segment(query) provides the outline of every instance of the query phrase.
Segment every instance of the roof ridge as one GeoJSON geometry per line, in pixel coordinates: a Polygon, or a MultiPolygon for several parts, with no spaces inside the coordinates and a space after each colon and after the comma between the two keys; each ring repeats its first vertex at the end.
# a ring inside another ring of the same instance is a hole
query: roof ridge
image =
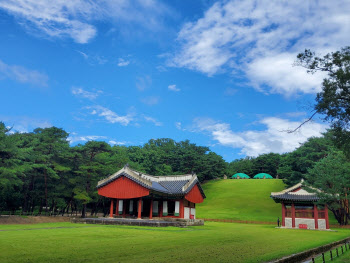
{"type": "Polygon", "coordinates": [[[191,179],[182,187],[182,191],[185,192],[192,184],[197,178],[196,174],[195,176],[194,174],[191,179]]]}
{"type": "Polygon", "coordinates": [[[272,197],[274,195],[286,194],[284,193],[286,193],[294,190],[302,186],[302,182],[304,181],[302,181],[297,184],[281,191],[279,192],[271,192],[272,197]]]}
{"type": "Polygon", "coordinates": [[[138,181],[148,186],[148,187],[152,187],[152,183],[151,180],[146,180],[148,179],[143,178],[134,171],[127,166],[124,166],[124,167],[115,173],[103,179],[98,182],[97,187],[102,186],[100,185],[104,184],[109,181],[112,181],[117,178],[124,173],[125,173],[137,181],[138,181]]]}

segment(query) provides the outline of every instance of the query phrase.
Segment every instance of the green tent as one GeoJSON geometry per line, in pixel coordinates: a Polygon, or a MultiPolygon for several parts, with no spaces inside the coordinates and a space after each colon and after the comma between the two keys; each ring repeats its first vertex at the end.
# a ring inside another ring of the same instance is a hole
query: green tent
{"type": "Polygon", "coordinates": [[[272,179],[274,178],[270,175],[266,173],[260,173],[256,175],[252,178],[255,179],[272,179]]]}
{"type": "Polygon", "coordinates": [[[243,173],[237,173],[231,176],[233,177],[230,178],[235,179],[249,179],[251,178],[247,175],[243,173]]]}

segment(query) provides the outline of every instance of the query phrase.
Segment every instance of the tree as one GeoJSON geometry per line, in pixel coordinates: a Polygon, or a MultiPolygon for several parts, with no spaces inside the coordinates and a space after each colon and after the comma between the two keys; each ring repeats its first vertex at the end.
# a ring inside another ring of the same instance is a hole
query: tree
{"type": "Polygon", "coordinates": [[[301,179],[305,179],[305,176],[310,168],[312,168],[318,161],[327,156],[329,152],[331,152],[334,147],[332,140],[332,132],[328,131],[322,135],[324,136],[319,138],[315,137],[310,138],[293,152],[285,154],[281,157],[281,161],[280,166],[277,171],[279,175],[284,181],[288,186],[290,186],[300,182],[301,179]]]}
{"type": "Polygon", "coordinates": [[[231,176],[237,173],[244,173],[250,176],[254,175],[253,174],[253,164],[254,158],[250,157],[246,157],[244,158],[235,160],[229,163],[227,171],[228,175],[231,176]]]}
{"type": "Polygon", "coordinates": [[[9,136],[10,129],[6,127],[4,123],[0,122],[0,210],[10,209],[13,210],[20,206],[22,197],[21,193],[21,189],[23,184],[21,178],[23,174],[23,165],[22,161],[24,153],[18,146],[18,141],[15,136],[9,136]]]}
{"type": "Polygon", "coordinates": [[[329,209],[332,211],[339,224],[344,225],[348,224],[348,220],[350,219],[349,210],[350,179],[350,163],[341,151],[334,151],[327,156],[316,163],[312,169],[309,169],[308,174],[306,177],[307,181],[311,186],[322,191],[315,191],[320,198],[320,204],[327,204],[329,209]]]}
{"type": "Polygon", "coordinates": [[[275,153],[269,153],[267,154],[263,154],[254,159],[253,164],[252,170],[254,175],[260,173],[267,173],[275,177],[277,176],[277,171],[279,167],[280,161],[280,155],[275,153]]]}
{"type": "Polygon", "coordinates": [[[108,175],[104,174],[100,171],[105,171],[104,166],[108,159],[106,155],[100,155],[102,154],[111,151],[111,148],[106,142],[90,141],[85,144],[85,145],[76,147],[76,150],[81,153],[80,160],[80,164],[76,173],[78,176],[76,181],[75,179],[76,186],[74,190],[75,194],[75,199],[79,200],[83,203],[82,215],[83,219],[86,215],[87,204],[98,199],[97,192],[95,188],[98,181],[108,175]]]}
{"type": "MultiPolygon", "coordinates": [[[[49,197],[51,197],[52,204],[56,203],[55,202],[53,196],[55,191],[54,190],[57,183],[60,178],[60,173],[68,170],[70,168],[60,165],[62,156],[69,148],[69,144],[67,140],[68,136],[67,132],[60,128],[54,127],[48,128],[39,128],[35,129],[33,133],[36,139],[32,141],[33,153],[34,158],[32,166],[33,168],[33,172],[36,175],[41,175],[43,178],[45,212],[47,212],[49,205],[49,197]]],[[[39,180],[39,184],[42,184],[42,180],[39,180]]],[[[42,206],[41,204],[40,210],[42,206]]]]}
{"type": "Polygon", "coordinates": [[[309,120],[317,113],[324,115],[324,120],[331,122],[331,126],[334,130],[335,139],[335,143],[344,150],[347,155],[350,156],[350,104],[350,46],[347,46],[338,51],[330,53],[322,57],[315,56],[315,52],[306,49],[304,53],[300,53],[297,57],[296,65],[298,65],[306,68],[308,73],[314,74],[317,71],[327,72],[327,77],[323,80],[322,87],[322,91],[317,94],[316,101],[313,111],[314,111],[309,120]]]}

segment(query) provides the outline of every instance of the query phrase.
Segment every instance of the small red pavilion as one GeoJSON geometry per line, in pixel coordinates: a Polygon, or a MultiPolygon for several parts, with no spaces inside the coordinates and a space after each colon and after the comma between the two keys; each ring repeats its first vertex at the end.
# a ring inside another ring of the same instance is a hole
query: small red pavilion
{"type": "Polygon", "coordinates": [[[282,207],[282,227],[289,228],[321,229],[329,229],[329,225],[328,210],[327,205],[321,206],[317,205],[319,198],[316,193],[311,193],[303,189],[303,179],[301,182],[291,187],[280,192],[271,192],[271,198],[277,203],[281,203],[282,207]]]}
{"type": "Polygon", "coordinates": [[[110,218],[116,215],[124,217],[136,217],[140,220],[142,217],[151,219],[154,217],[166,217],[192,219],[196,219],[196,204],[203,202],[205,195],[196,174],[177,175],[169,176],[153,176],[144,174],[131,169],[127,165],[114,174],[98,182],[97,186],[99,195],[110,198],[111,202],[110,209],[110,218]]]}

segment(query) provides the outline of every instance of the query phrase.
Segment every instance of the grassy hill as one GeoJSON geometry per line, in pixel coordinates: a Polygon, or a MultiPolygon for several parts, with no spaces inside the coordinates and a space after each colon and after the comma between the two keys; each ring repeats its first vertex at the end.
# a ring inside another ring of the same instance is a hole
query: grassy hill
{"type": "Polygon", "coordinates": [[[253,180],[235,180],[230,179],[226,180],[215,180],[202,185],[205,193],[207,197],[202,204],[198,204],[196,213],[198,218],[230,219],[238,220],[261,221],[268,222],[276,222],[279,216],[281,220],[281,205],[274,202],[270,197],[270,193],[280,191],[285,188],[283,181],[279,179],[253,180]]]}

